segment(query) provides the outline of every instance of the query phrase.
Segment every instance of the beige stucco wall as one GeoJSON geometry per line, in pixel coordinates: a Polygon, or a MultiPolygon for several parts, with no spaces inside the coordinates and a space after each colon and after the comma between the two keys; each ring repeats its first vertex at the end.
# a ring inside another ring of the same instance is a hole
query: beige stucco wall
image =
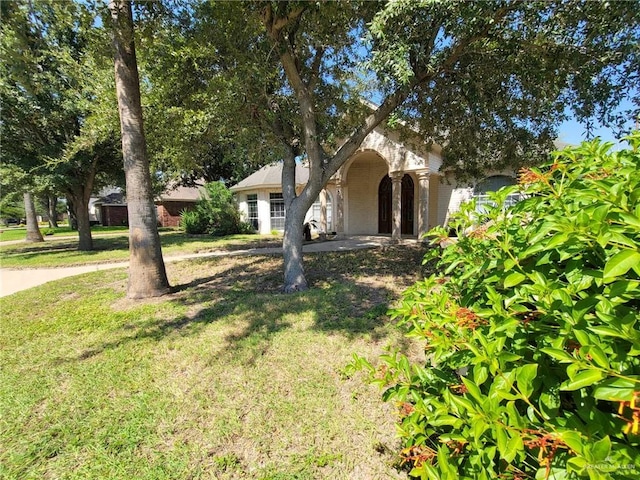
{"type": "Polygon", "coordinates": [[[381,156],[387,160],[390,172],[426,170],[433,172],[437,172],[442,164],[442,159],[440,153],[440,149],[435,145],[430,151],[424,142],[418,137],[412,134],[401,135],[398,131],[386,129],[379,127],[371,132],[365,139],[361,145],[359,151],[363,151],[370,150],[375,151],[381,156]]]}
{"type": "MultiPolygon", "coordinates": [[[[455,179],[451,178],[442,177],[439,183],[438,204],[438,222],[441,226],[448,222],[449,215],[459,209],[461,204],[472,199],[474,195],[475,181],[470,184],[456,184],[455,179]]],[[[500,171],[490,171],[484,178],[499,175],[509,176],[515,178],[516,176],[514,171],[506,170],[500,171]]]]}
{"type": "Polygon", "coordinates": [[[437,225],[441,225],[443,223],[440,219],[438,207],[441,193],[440,190],[440,176],[436,175],[431,175],[429,183],[429,206],[428,225],[428,229],[430,229],[437,225]]]}
{"type": "MultiPolygon", "coordinates": [[[[269,188],[271,189],[267,189],[239,192],[241,193],[236,194],[236,201],[243,220],[248,221],[248,203],[247,199],[249,194],[257,194],[258,220],[258,233],[265,235],[271,234],[272,230],[270,214],[270,193],[281,193],[280,189],[269,188]]],[[[305,222],[310,220],[312,215],[311,208],[305,217],[305,222]]],[[[335,189],[332,190],[332,199],[335,198],[335,189]]]]}
{"type": "Polygon", "coordinates": [[[344,188],[345,200],[345,234],[376,234],[378,229],[378,188],[381,180],[388,172],[388,167],[386,161],[374,152],[362,152],[356,156],[355,160],[351,163],[348,171],[344,188]]]}
{"type": "Polygon", "coordinates": [[[236,200],[238,204],[238,207],[244,221],[248,221],[248,207],[247,198],[249,194],[257,194],[258,220],[258,233],[263,234],[268,234],[271,232],[270,217],[270,206],[269,193],[279,191],[272,189],[264,189],[260,190],[248,191],[236,194],[236,200]]]}

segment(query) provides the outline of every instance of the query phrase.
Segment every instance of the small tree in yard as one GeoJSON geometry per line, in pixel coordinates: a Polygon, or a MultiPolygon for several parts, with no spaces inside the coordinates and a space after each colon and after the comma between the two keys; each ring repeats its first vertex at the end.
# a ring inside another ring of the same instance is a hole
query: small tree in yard
{"type": "Polygon", "coordinates": [[[242,221],[236,204],[231,193],[222,182],[213,182],[205,185],[206,195],[197,202],[196,206],[193,210],[183,212],[181,219],[181,227],[189,234],[209,234],[218,236],[250,232],[252,228],[242,221]]]}
{"type": "MultiPolygon", "coordinates": [[[[405,446],[400,455],[414,477],[447,479],[470,478],[638,478],[640,471],[640,180],[640,132],[627,137],[631,148],[611,153],[611,145],[595,141],[554,154],[553,162],[540,169],[523,170],[520,185],[501,190],[494,195],[495,206],[479,213],[471,203],[452,221],[460,239],[442,250],[435,248],[427,260],[439,257],[435,274],[406,291],[400,305],[391,312],[408,335],[425,343],[426,363],[414,363],[398,352],[383,356],[381,368],[375,369],[365,360],[357,357],[353,365],[369,369],[375,381],[384,388],[384,399],[399,405],[399,431],[405,446]],[[509,210],[502,207],[508,194],[519,188],[526,198],[509,210]]],[[[440,227],[431,232],[439,242],[448,232],[440,227]]]]}

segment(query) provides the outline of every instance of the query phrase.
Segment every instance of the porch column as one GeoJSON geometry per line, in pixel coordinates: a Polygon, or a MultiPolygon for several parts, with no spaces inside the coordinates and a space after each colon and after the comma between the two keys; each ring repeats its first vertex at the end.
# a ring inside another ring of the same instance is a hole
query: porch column
{"type": "Polygon", "coordinates": [[[319,227],[321,239],[324,236],[326,239],[326,234],[328,230],[327,225],[327,194],[325,189],[323,188],[320,193],[319,197],[320,203],[320,223],[319,227]]]}
{"type": "Polygon", "coordinates": [[[418,197],[418,239],[422,240],[424,235],[426,234],[429,229],[429,197],[430,175],[428,171],[421,171],[417,173],[419,186],[418,197]]]}
{"type": "Polygon", "coordinates": [[[401,204],[402,192],[402,182],[403,172],[395,172],[390,174],[392,181],[392,242],[401,242],[401,218],[402,208],[401,204]]]}
{"type": "Polygon", "coordinates": [[[344,235],[344,195],[343,190],[344,186],[342,181],[338,181],[336,184],[336,196],[334,210],[334,214],[335,228],[337,235],[342,236],[344,235]]]}

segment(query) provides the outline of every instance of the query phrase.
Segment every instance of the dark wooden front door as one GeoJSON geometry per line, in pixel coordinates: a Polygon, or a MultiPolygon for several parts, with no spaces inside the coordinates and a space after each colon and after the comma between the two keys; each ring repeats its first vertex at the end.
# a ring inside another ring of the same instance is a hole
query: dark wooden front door
{"type": "Polygon", "coordinates": [[[392,234],[392,182],[389,176],[385,175],[379,184],[378,199],[378,225],[379,223],[378,233],[383,234],[392,234]]]}
{"type": "Polygon", "coordinates": [[[401,234],[413,235],[414,231],[414,183],[411,177],[407,174],[405,174],[402,180],[401,207],[401,234]]]}
{"type": "MultiPolygon", "coordinates": [[[[391,234],[393,226],[392,201],[392,181],[390,177],[385,175],[379,184],[378,199],[378,233],[383,234],[391,234]]],[[[401,196],[401,234],[410,235],[414,235],[414,183],[411,177],[406,173],[402,179],[401,196]]]]}

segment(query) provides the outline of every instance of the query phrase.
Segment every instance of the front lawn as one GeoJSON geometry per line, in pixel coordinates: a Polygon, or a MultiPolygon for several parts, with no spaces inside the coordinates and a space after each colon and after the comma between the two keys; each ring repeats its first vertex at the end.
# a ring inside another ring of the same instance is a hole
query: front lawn
{"type": "MultiPolygon", "coordinates": [[[[26,227],[2,227],[0,230],[0,242],[24,240],[26,237],[26,227]]],[[[53,229],[41,225],[40,230],[45,239],[49,239],[64,236],[73,236],[77,237],[78,232],[67,226],[62,226],[53,229]]],[[[115,234],[119,233],[127,235],[128,233],[128,227],[121,226],[113,227],[106,227],[97,225],[92,227],[91,228],[92,234],[106,234],[104,233],[115,234]]]]}
{"type": "Polygon", "coordinates": [[[306,255],[306,272],[313,289],[302,294],[280,295],[282,259],[274,256],[226,257],[167,264],[168,274],[176,292],[147,302],[125,300],[126,271],[97,272],[52,283],[0,299],[0,478],[13,479],[125,479],[383,479],[407,477],[392,465],[397,463],[394,408],[381,402],[378,388],[363,383],[360,377],[345,379],[340,373],[355,351],[373,358],[389,343],[411,353],[415,348],[384,315],[387,307],[399,297],[400,291],[420,276],[421,246],[306,255]]]}
{"type": "MultiPolygon", "coordinates": [[[[93,236],[94,250],[87,252],[77,251],[78,242],[77,238],[69,239],[48,239],[43,243],[24,243],[0,246],[0,265],[5,268],[29,268],[71,266],[97,263],[127,261],[129,257],[127,230],[123,230],[121,235],[93,236]]],[[[164,257],[182,254],[199,253],[217,250],[223,250],[281,245],[280,237],[253,235],[235,235],[224,237],[215,237],[208,235],[193,236],[174,230],[161,232],[161,240],[164,257]]]]}

